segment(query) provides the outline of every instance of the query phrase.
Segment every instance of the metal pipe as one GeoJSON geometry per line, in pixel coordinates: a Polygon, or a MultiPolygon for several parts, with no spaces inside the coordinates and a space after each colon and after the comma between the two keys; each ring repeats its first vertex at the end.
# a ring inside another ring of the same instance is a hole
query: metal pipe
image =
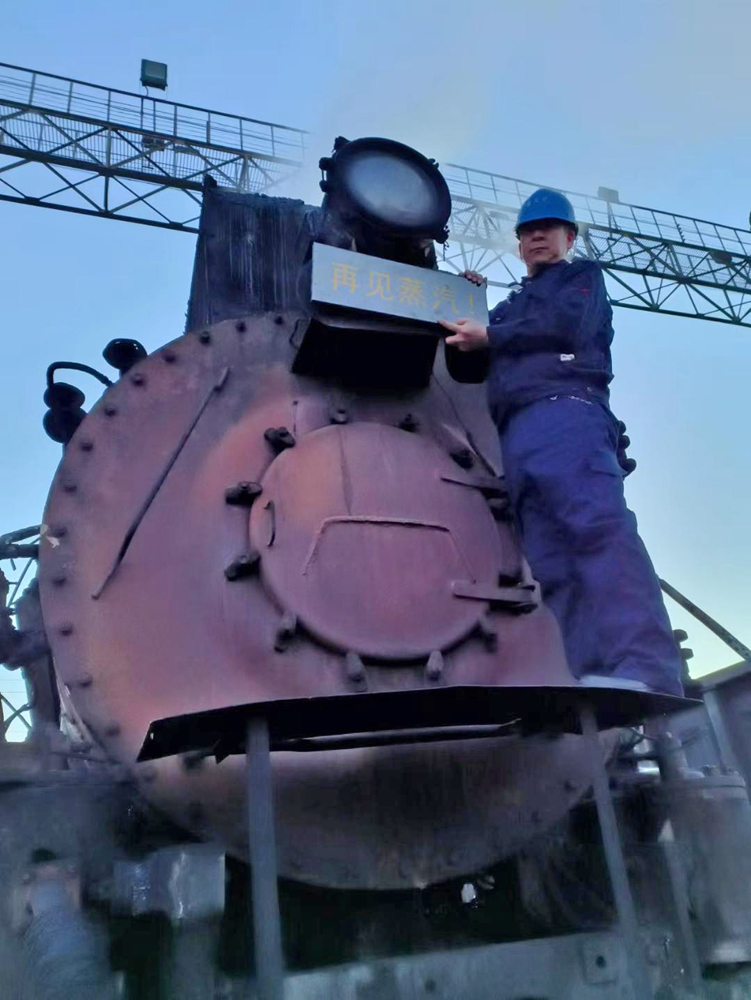
{"type": "Polygon", "coordinates": [[[716,689],[709,689],[704,692],[704,705],[710,725],[710,731],[715,743],[722,766],[728,768],[739,771],[743,771],[733,747],[731,736],[727,726],[722,702],[716,689]]]}
{"type": "Polygon", "coordinates": [[[507,723],[498,725],[458,726],[396,730],[333,736],[294,738],[273,741],[272,746],[273,750],[301,752],[310,752],[396,745],[490,738],[515,738],[520,732],[513,729],[521,720],[516,719],[507,723]]]}
{"type": "Polygon", "coordinates": [[[678,924],[678,933],[690,987],[700,995],[703,987],[702,973],[697,951],[696,942],[691,924],[691,907],[685,871],[682,864],[675,840],[662,840],[661,846],[666,863],[673,902],[678,924]]]}
{"type": "Polygon", "coordinates": [[[735,652],[746,662],[751,662],[751,650],[731,633],[695,604],[678,591],[674,587],[664,580],[660,579],[659,583],[663,591],[685,610],[711,631],[735,652]]]}
{"type": "Polygon", "coordinates": [[[683,780],[689,770],[686,756],[681,741],[670,733],[666,732],[657,736],[655,743],[655,756],[657,760],[662,780],[666,782],[674,782],[683,780]]]}
{"type": "Polygon", "coordinates": [[[50,387],[54,384],[54,375],[57,370],[74,370],[89,374],[107,387],[111,387],[113,383],[109,378],[90,366],[76,362],[60,361],[49,365],[47,371],[47,386],[50,387]]]}
{"type": "Polygon", "coordinates": [[[258,1000],[282,1000],[284,975],[277,873],[276,841],[275,841],[270,741],[268,723],[265,717],[250,718],[247,728],[246,750],[247,766],[247,801],[249,856],[251,868],[251,885],[254,947],[258,1000]]]}
{"type": "Polygon", "coordinates": [[[32,559],[38,558],[39,552],[39,545],[31,543],[25,544],[17,544],[13,543],[5,545],[0,541],[0,560],[8,560],[8,561],[27,558],[32,559]]]}
{"type": "Polygon", "coordinates": [[[0,546],[8,544],[14,544],[22,541],[30,537],[34,537],[40,534],[41,525],[34,525],[28,527],[19,529],[0,535],[0,546]]]}
{"type": "Polygon", "coordinates": [[[629,972],[633,987],[635,1000],[655,1000],[638,926],[635,906],[630,887],[603,755],[600,743],[594,710],[591,704],[582,700],[579,707],[582,734],[588,749],[595,800],[609,875],[611,880],[620,926],[627,952],[629,972]]]}

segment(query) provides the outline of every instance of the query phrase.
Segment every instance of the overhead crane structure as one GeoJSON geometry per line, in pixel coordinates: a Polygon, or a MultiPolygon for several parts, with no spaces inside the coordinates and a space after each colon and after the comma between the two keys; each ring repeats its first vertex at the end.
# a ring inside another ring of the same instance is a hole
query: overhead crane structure
{"type": "MultiPolygon", "coordinates": [[[[210,176],[221,186],[241,192],[268,192],[290,178],[305,162],[309,135],[303,130],[172,102],[0,63],[0,200],[13,202],[197,233],[204,176],[210,176]]],[[[568,192],[580,226],[575,253],[599,261],[609,276],[608,289],[612,305],[751,327],[751,231],[620,202],[616,192],[601,189],[598,197],[568,192]]],[[[451,241],[443,260],[457,271],[469,266],[488,272],[494,285],[507,285],[517,280],[520,266],[513,253],[513,225],[519,206],[538,184],[454,164],[441,166],[452,193],[451,241]]]]}

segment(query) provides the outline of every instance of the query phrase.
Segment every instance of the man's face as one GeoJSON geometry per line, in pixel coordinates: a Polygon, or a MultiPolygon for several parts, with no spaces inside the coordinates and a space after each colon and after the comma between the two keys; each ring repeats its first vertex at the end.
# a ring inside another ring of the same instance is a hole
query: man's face
{"type": "Polygon", "coordinates": [[[563,260],[573,245],[575,237],[573,230],[569,227],[556,220],[541,220],[528,223],[520,227],[519,232],[520,254],[522,259],[532,271],[541,265],[555,263],[563,260]]]}

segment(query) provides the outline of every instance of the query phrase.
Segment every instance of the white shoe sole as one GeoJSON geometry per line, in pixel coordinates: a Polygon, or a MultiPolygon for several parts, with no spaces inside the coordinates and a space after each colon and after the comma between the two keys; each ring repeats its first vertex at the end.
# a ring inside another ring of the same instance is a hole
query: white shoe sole
{"type": "Polygon", "coordinates": [[[652,693],[652,689],[646,683],[633,679],[628,679],[599,675],[589,674],[581,677],[578,682],[580,686],[587,687],[620,690],[628,690],[638,692],[652,693]]]}

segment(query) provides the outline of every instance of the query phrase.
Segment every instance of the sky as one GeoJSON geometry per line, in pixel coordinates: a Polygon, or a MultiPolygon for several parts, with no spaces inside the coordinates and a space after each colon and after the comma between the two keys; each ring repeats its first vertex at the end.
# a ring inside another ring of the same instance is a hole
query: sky
{"type": "MultiPolygon", "coordinates": [[[[413,144],[427,156],[594,195],[600,185],[617,189],[622,201],[747,228],[751,206],[748,94],[751,90],[751,6],[744,0],[632,0],[628,3],[478,0],[469,5],[433,0],[225,2],[137,0],[126,5],[43,0],[4,11],[0,60],[13,64],[136,92],[142,56],[169,65],[168,99],[312,130],[310,161],[288,192],[308,199],[317,198],[317,158],[329,151],[334,136],[383,135],[413,144]]],[[[751,329],[617,309],[612,408],[627,423],[639,469],[627,482],[627,495],[658,573],[751,645],[748,502],[751,468],[746,403],[751,366],[751,329]]],[[[151,351],[182,332],[195,242],[190,235],[0,202],[0,302],[4,343],[0,371],[0,534],[38,521],[61,450],[42,431],[44,372],[51,360],[76,360],[102,367],[101,350],[112,337],[136,337],[151,351]]],[[[696,676],[729,664],[738,657],[668,601],[673,625],[689,631],[696,676]]],[[[84,379],[80,383],[93,401],[98,390],[84,379]]],[[[18,692],[15,675],[2,689],[18,692]]]]}

